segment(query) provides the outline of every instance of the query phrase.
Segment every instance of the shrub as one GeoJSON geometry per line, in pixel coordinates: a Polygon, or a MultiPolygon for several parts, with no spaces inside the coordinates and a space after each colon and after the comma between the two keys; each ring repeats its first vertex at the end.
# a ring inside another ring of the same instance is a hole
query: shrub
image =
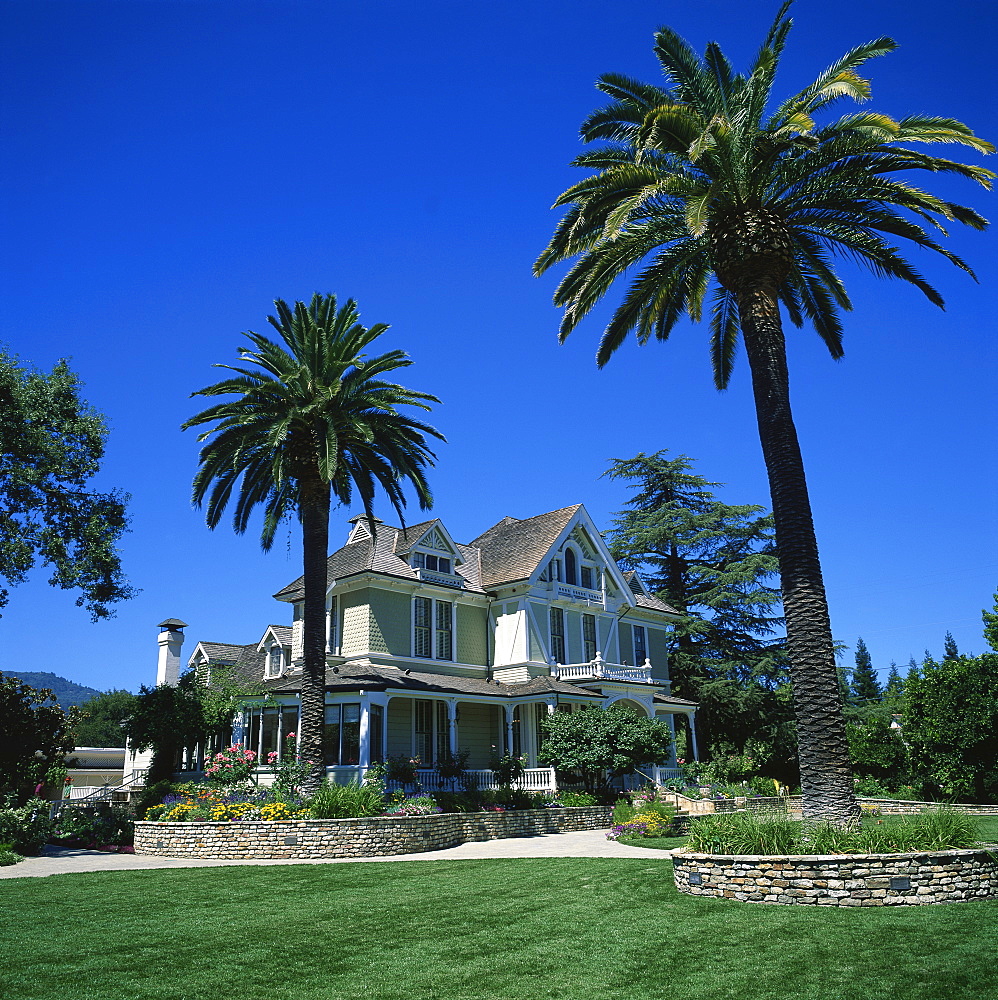
{"type": "Polygon", "coordinates": [[[377,787],[353,782],[346,785],[325,784],[321,787],[307,804],[312,817],[323,819],[342,819],[378,815],[383,812],[384,802],[381,792],[377,787]]]}
{"type": "Polygon", "coordinates": [[[693,852],[723,854],[789,854],[798,853],[801,822],[788,819],[784,814],[773,812],[745,812],[743,813],[710,814],[692,818],[690,824],[688,846],[693,852]]]}
{"type": "Polygon", "coordinates": [[[40,799],[31,799],[24,806],[0,808],[0,843],[9,844],[13,851],[22,855],[37,855],[53,833],[53,824],[49,817],[50,803],[40,799]]]}
{"type": "Polygon", "coordinates": [[[565,791],[559,792],[556,801],[561,805],[567,807],[576,807],[598,805],[598,800],[594,795],[584,792],[565,791]]]}
{"type": "Polygon", "coordinates": [[[137,819],[149,818],[148,813],[151,808],[162,804],[164,798],[174,790],[174,786],[169,780],[163,780],[146,786],[141,793],[136,804],[136,815],[137,819]]]}
{"type": "Polygon", "coordinates": [[[55,818],[55,838],[70,845],[91,848],[111,845],[118,846],[132,845],[134,837],[134,823],[126,809],[106,803],[99,803],[94,805],[64,807],[55,818]]]}
{"type": "Polygon", "coordinates": [[[257,765],[257,756],[255,752],[235,744],[214,755],[206,763],[204,770],[206,777],[211,781],[223,786],[235,784],[246,780],[257,765]]]}
{"type": "Polygon", "coordinates": [[[22,856],[15,852],[10,844],[0,843],[0,866],[8,866],[13,865],[23,860],[22,856]]]}

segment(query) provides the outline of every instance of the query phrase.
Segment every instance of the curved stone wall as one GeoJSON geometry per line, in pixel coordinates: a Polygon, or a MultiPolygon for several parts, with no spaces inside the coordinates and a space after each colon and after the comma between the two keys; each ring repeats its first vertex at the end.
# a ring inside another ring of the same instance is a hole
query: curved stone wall
{"type": "Polygon", "coordinates": [[[976,899],[998,898],[998,857],[989,850],[973,849],[914,854],[800,856],[739,856],[677,853],[673,856],[676,888],[682,893],[766,903],[847,906],[886,906],[931,904],[976,899]]]}
{"type": "Polygon", "coordinates": [[[612,807],[594,806],[495,812],[438,814],[422,816],[383,816],[338,820],[312,820],[216,822],[135,822],[135,853],[184,858],[241,859],[304,859],[388,856],[438,850],[468,842],[607,828],[611,823],[612,807]]]}

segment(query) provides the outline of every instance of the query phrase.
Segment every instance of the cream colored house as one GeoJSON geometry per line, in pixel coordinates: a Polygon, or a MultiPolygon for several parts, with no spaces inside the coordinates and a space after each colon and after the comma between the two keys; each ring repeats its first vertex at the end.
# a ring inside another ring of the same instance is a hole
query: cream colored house
{"type": "MultiPolygon", "coordinates": [[[[528,758],[527,788],[553,787],[553,770],[537,765],[541,722],[548,713],[573,711],[585,705],[620,706],[648,717],[694,716],[695,704],[669,696],[668,633],[679,614],[646,591],[637,576],[619,570],[585,509],[576,505],[525,519],[505,518],[467,544],[456,542],[439,518],[403,528],[354,517],[346,543],[328,558],[325,758],[330,774],[341,782],[362,775],[368,766],[391,755],[420,758],[426,786],[433,785],[432,766],[441,755],[467,749],[480,786],[488,786],[490,755],[508,750],[528,758]]],[[[263,695],[250,701],[234,726],[233,740],[258,752],[261,760],[282,747],[284,734],[298,730],[303,585],[300,578],[274,595],[289,608],[292,625],[269,625],[258,642],[245,645],[198,641],[188,663],[206,678],[222,667],[262,686],[263,695]]],[[[170,619],[161,635],[161,682],[176,682],[183,623],[170,619]]],[[[663,761],[652,777],[673,776],[675,760],[663,761]]],[[[202,761],[196,752],[186,765],[196,771],[202,761]]]]}

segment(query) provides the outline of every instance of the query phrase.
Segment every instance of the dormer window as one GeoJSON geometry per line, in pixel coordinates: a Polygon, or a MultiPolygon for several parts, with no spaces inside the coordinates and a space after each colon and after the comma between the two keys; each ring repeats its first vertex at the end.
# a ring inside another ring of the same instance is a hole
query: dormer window
{"type": "Polygon", "coordinates": [[[452,564],[450,558],[417,551],[412,554],[412,567],[419,569],[425,569],[446,574],[452,574],[452,564]]]}
{"type": "Polygon", "coordinates": [[[577,558],[573,548],[565,548],[565,582],[574,587],[578,582],[577,573],[577,558]]]}
{"type": "Polygon", "coordinates": [[[284,652],[282,647],[275,644],[268,649],[266,663],[266,677],[272,677],[280,676],[284,665],[284,652]]]}

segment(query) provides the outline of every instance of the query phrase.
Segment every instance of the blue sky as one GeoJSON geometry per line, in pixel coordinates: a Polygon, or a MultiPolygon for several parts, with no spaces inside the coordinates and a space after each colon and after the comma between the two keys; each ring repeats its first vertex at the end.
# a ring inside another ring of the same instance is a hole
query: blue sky
{"type": "MultiPolygon", "coordinates": [[[[652,31],[668,23],[698,47],[715,38],[741,67],[752,57],[778,5],[740,0],[640,0],[256,2],[6,0],[0,6],[2,273],[0,338],[22,358],[46,367],[67,355],[112,429],[101,485],[131,492],[132,529],[122,547],[125,570],[141,592],[110,621],[92,624],[70,594],[48,588],[43,571],[12,593],[0,630],[18,657],[4,669],[49,670],[97,688],[136,688],[154,678],[156,624],[174,615],[190,623],[189,640],[253,642],[288,610],[269,596],[300,573],[296,530],[262,556],[255,536],[208,530],[188,499],[198,446],[178,425],[198,407],[190,392],[219,378],[212,365],[234,360],[241,330],[264,330],[273,298],[308,298],[315,290],[357,299],[364,322],[392,324],[383,342],[413,356],[406,383],[442,398],[431,420],[446,434],[433,475],[435,510],[458,540],[468,540],[505,515],[523,517],[581,501],[601,526],[627,499],[623,486],[600,478],[609,459],[665,448],[694,457],[699,474],[726,484],[725,501],[769,504],[743,357],[726,394],[713,390],[704,328],[682,326],[667,345],[625,346],[601,373],[593,363],[602,312],[558,346],[553,274],[536,280],[529,269],[559,218],[549,205],[577,177],[578,125],[601,101],[592,83],[609,70],[655,81],[652,31]]],[[[874,280],[845,261],[840,268],[856,306],[847,320],[845,360],[831,362],[813,331],[788,331],[793,401],[808,474],[835,635],[851,648],[863,636],[879,669],[940,649],[948,628],[963,651],[982,652],[980,613],[997,587],[995,234],[956,230],[947,245],[976,267],[979,284],[932,254],[913,257],[948,301],[943,313],[908,286],[874,280]]],[[[877,111],[953,115],[993,141],[997,136],[990,57],[997,19],[993,3],[880,0],[845,6],[799,0],[777,90],[798,89],[843,51],[885,33],[898,39],[900,51],[867,65],[877,111]]],[[[970,182],[918,178],[933,190],[994,216],[992,197],[970,182]]],[[[333,543],[345,538],[350,510],[333,513],[333,543]]]]}

